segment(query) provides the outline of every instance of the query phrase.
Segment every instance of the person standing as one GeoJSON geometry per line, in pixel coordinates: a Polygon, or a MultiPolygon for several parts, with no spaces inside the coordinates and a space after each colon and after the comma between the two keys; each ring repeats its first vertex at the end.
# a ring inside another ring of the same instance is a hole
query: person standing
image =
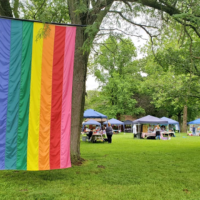
{"type": "Polygon", "coordinates": [[[193,124],[192,130],[192,134],[195,135],[196,134],[195,131],[195,126],[193,124]]]}
{"type": "Polygon", "coordinates": [[[156,134],[156,139],[159,139],[160,141],[160,134],[161,130],[159,126],[160,125],[157,125],[154,130],[154,131],[156,134]]]}
{"type": "Polygon", "coordinates": [[[133,134],[137,134],[137,128],[135,124],[133,126],[133,134]]]}
{"type": "Polygon", "coordinates": [[[112,143],[112,140],[113,130],[110,123],[108,121],[108,127],[106,127],[106,134],[108,139],[108,143],[112,143]]]}
{"type": "Polygon", "coordinates": [[[93,134],[93,130],[90,130],[88,134],[87,135],[90,141],[90,137],[91,138],[93,134]]]}

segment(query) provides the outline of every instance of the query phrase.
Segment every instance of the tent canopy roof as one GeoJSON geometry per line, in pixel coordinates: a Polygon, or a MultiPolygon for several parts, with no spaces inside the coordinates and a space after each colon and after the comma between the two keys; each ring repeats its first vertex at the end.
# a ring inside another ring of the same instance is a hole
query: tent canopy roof
{"type": "Polygon", "coordinates": [[[168,121],[164,120],[161,119],[150,115],[148,115],[146,116],[133,121],[133,124],[168,124],[168,121]]]}
{"type": "Polygon", "coordinates": [[[86,118],[107,118],[107,116],[102,114],[103,113],[100,113],[92,109],[88,109],[84,111],[84,113],[83,117],[86,118]]]}
{"type": "Polygon", "coordinates": [[[103,124],[107,124],[108,122],[113,125],[123,125],[124,123],[116,119],[113,118],[109,120],[103,123],[103,124]]]}
{"type": "Polygon", "coordinates": [[[127,125],[131,124],[132,126],[133,122],[134,121],[128,120],[124,121],[123,123],[127,125]]]}
{"type": "Polygon", "coordinates": [[[179,124],[179,122],[166,117],[162,117],[161,119],[169,122],[167,123],[169,124],[179,124]]]}
{"type": "Polygon", "coordinates": [[[200,118],[198,119],[197,119],[193,121],[188,122],[188,124],[200,124],[200,118]]]}
{"type": "Polygon", "coordinates": [[[83,125],[100,125],[98,126],[102,125],[98,122],[94,120],[90,120],[88,121],[83,123],[83,125]]]}

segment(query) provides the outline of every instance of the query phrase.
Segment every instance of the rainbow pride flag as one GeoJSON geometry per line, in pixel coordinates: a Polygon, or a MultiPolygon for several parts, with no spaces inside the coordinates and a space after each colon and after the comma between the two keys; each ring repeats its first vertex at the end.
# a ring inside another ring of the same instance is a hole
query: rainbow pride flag
{"type": "Polygon", "coordinates": [[[25,170],[47,170],[65,168],[71,167],[70,152],[71,112],[72,90],[74,57],[76,28],[53,25],[46,25],[35,22],[0,19],[0,170],[10,169],[25,170]],[[38,37],[38,33],[43,30],[44,26],[48,26],[47,37],[38,37]]]}

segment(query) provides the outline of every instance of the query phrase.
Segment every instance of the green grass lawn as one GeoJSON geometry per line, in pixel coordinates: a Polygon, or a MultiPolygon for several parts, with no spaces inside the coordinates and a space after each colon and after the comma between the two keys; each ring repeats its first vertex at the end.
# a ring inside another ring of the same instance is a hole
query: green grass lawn
{"type": "Polygon", "coordinates": [[[74,166],[68,169],[49,171],[30,172],[24,171],[0,171],[0,199],[70,199],[88,199],[117,199],[156,200],[160,200],[164,199],[169,200],[178,199],[182,200],[187,199],[197,200],[200,199],[200,137],[187,137],[186,134],[176,134],[176,137],[166,141],[160,140],[133,139],[133,135],[129,133],[125,134],[113,135],[113,144],[103,143],[95,143],[81,142],[81,155],[86,161],[80,166],[74,166]]]}

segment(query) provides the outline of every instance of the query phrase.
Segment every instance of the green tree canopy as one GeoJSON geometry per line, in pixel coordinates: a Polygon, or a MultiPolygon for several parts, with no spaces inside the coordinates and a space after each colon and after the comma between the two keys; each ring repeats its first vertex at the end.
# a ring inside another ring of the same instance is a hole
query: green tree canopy
{"type": "Polygon", "coordinates": [[[141,107],[135,107],[137,101],[133,97],[134,92],[137,91],[139,80],[141,76],[134,63],[136,58],[136,49],[134,45],[130,39],[123,38],[120,40],[118,40],[112,36],[102,43],[92,59],[93,61],[91,64],[94,74],[99,82],[101,86],[101,90],[99,98],[101,103],[95,108],[109,116],[109,118],[114,117],[120,118],[120,115],[126,114],[133,115],[145,112],[141,107]]]}

